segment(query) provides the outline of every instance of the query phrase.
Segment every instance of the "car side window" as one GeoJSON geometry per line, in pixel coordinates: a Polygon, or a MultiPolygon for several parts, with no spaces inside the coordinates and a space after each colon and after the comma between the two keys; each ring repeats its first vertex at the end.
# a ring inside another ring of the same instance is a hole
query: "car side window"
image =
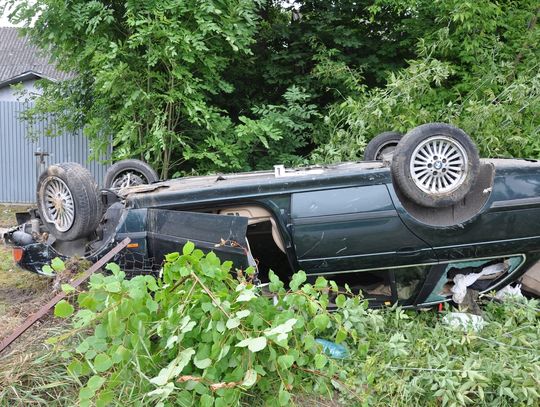
{"type": "Polygon", "coordinates": [[[414,266],[398,268],[392,270],[394,277],[397,300],[400,302],[407,303],[411,302],[415,299],[421,288],[431,267],[428,265],[420,265],[418,266],[414,266]]]}
{"type": "Polygon", "coordinates": [[[375,269],[345,273],[340,273],[333,275],[325,275],[328,279],[336,281],[337,285],[343,287],[348,286],[354,294],[360,294],[369,301],[370,305],[375,307],[382,306],[389,306],[397,302],[403,305],[409,305],[413,304],[433,265],[415,265],[395,268],[387,268],[375,269]]]}

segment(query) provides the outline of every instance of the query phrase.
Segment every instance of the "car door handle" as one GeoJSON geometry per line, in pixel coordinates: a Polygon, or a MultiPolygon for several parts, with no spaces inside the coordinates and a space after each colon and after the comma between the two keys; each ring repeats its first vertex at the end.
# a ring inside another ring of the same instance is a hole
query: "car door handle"
{"type": "Polygon", "coordinates": [[[400,256],[414,256],[419,254],[420,252],[420,250],[410,247],[406,247],[404,248],[398,249],[396,253],[400,256]]]}

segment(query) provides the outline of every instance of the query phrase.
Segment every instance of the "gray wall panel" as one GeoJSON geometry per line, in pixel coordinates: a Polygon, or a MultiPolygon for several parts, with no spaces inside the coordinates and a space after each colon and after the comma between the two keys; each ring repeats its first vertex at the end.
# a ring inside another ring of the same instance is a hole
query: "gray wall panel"
{"type": "Polygon", "coordinates": [[[90,170],[97,182],[101,184],[105,174],[107,166],[98,162],[88,160],[91,151],[87,140],[80,131],[75,134],[66,134],[53,138],[44,136],[45,123],[41,123],[37,126],[41,135],[35,140],[29,139],[27,125],[18,117],[25,107],[24,103],[0,101],[0,203],[35,203],[36,182],[39,171],[34,153],[39,151],[51,154],[46,157],[44,167],[51,164],[61,162],[77,162],[90,170]]]}

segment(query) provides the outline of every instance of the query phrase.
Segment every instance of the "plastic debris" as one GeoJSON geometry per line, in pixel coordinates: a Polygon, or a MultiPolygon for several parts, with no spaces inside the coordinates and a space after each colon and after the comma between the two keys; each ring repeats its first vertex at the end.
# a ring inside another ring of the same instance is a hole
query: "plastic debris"
{"type": "Polygon", "coordinates": [[[495,274],[503,272],[507,270],[507,265],[504,263],[498,263],[486,267],[479,273],[472,273],[464,275],[462,274],[458,274],[453,278],[454,285],[451,289],[452,295],[453,293],[452,299],[455,303],[460,304],[462,303],[465,297],[468,287],[475,283],[478,279],[484,276],[495,274]]]}
{"type": "Polygon", "coordinates": [[[323,351],[326,355],[332,358],[337,359],[342,359],[348,357],[349,353],[347,349],[343,346],[327,340],[319,338],[314,340],[321,345],[322,345],[323,351]]]}
{"type": "Polygon", "coordinates": [[[521,290],[522,284],[518,284],[514,287],[510,286],[511,285],[506,286],[497,292],[495,296],[496,299],[503,300],[508,296],[513,297],[523,297],[521,290]]]}
{"type": "Polygon", "coordinates": [[[450,326],[454,328],[459,328],[465,331],[472,330],[476,332],[480,331],[485,325],[485,320],[481,316],[467,313],[457,312],[451,312],[444,316],[443,322],[450,326]]]}

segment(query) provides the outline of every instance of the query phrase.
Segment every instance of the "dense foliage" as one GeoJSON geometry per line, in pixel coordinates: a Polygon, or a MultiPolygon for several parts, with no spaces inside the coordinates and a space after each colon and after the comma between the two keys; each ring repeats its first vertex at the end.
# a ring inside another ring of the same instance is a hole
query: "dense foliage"
{"type": "Polygon", "coordinates": [[[116,157],[140,156],[162,169],[161,176],[168,177],[170,168],[185,160],[181,152],[211,141],[214,137],[223,138],[230,121],[208,100],[212,94],[232,92],[231,85],[222,79],[222,72],[235,54],[248,54],[255,27],[255,3],[250,0],[230,0],[217,2],[164,0],[140,1],[77,1],[45,0],[41,1],[16,2],[16,12],[20,19],[36,19],[32,33],[36,42],[50,53],[61,69],[71,72],[75,75],[73,79],[60,84],[48,83],[44,85],[44,97],[38,98],[36,107],[28,113],[38,118],[42,112],[53,112],[58,118],[57,124],[73,127],[84,126],[87,135],[103,148],[112,137],[116,157]]]}
{"type": "Polygon", "coordinates": [[[59,129],[82,126],[96,145],[103,147],[113,138],[115,159],[139,155],[161,170],[162,176],[185,173],[266,168],[276,163],[294,164],[359,158],[367,141],[379,132],[390,130],[406,131],[419,124],[431,121],[452,122],[472,135],[484,155],[540,157],[540,28],[537,22],[540,9],[536,0],[519,0],[508,2],[448,0],[444,1],[414,0],[300,0],[296,1],[256,0],[198,1],[156,0],[147,2],[28,0],[7,0],[13,21],[35,21],[35,29],[29,31],[38,44],[49,51],[61,68],[76,74],[72,80],[59,84],[44,84],[44,95],[27,115],[34,119],[44,112],[55,112],[59,129]]]}
{"type": "MultiPolygon", "coordinates": [[[[55,315],[72,320],[72,330],[52,340],[62,344],[58,349],[66,360],[68,374],[80,383],[79,402],[80,406],[116,404],[130,405],[233,406],[241,402],[269,405],[307,405],[310,395],[318,393],[350,405],[423,405],[490,405],[494,406],[537,405],[540,401],[538,386],[540,378],[540,326],[538,302],[507,298],[505,303],[489,302],[485,308],[486,326],[479,332],[449,327],[439,317],[445,314],[408,312],[396,307],[380,310],[369,310],[365,301],[321,277],[313,284],[306,283],[306,275],[301,272],[294,275],[287,286],[271,273],[269,289],[262,291],[253,285],[250,270],[233,274],[230,262],[221,263],[212,252],[205,256],[189,242],[180,253],[168,255],[161,277],[146,275],[127,280],[117,265],[109,264],[110,275],[97,274],[91,277],[88,291],[77,293],[67,284],[62,288],[77,299],[77,312],[68,300],[56,304],[55,315]],[[347,347],[350,354],[343,359],[331,358],[320,346],[318,338],[334,341],[347,347]],[[338,307],[334,313],[326,311],[330,300],[338,307]],[[305,403],[294,397],[307,394],[305,403]]],[[[57,388],[70,380],[57,380],[44,388],[57,388]]],[[[52,267],[60,271],[62,265],[57,261],[52,267]]]]}
{"type": "MultiPolygon", "coordinates": [[[[389,74],[385,86],[364,89],[360,94],[351,94],[329,108],[321,132],[320,147],[316,152],[322,160],[340,160],[353,158],[361,152],[367,136],[389,129],[405,132],[416,125],[437,121],[449,122],[462,128],[471,135],[484,156],[540,157],[540,123],[540,49],[537,45],[540,41],[540,31],[537,20],[540,9],[535,1],[506,2],[449,0],[444,2],[418,1],[378,1],[372,8],[375,17],[383,10],[400,15],[397,29],[402,30],[419,39],[415,48],[415,58],[408,61],[408,67],[389,74]]],[[[331,75],[335,68],[326,70],[325,75],[331,75]]]]}
{"type": "MultiPolygon", "coordinates": [[[[115,401],[130,405],[166,405],[236,406],[244,393],[255,390],[267,405],[288,405],[294,391],[316,392],[331,395],[333,382],[338,383],[346,378],[345,372],[339,370],[336,361],[325,356],[316,340],[317,335],[325,335],[341,342],[355,333],[341,315],[328,313],[329,289],[337,292],[337,286],[330,287],[322,278],[315,285],[305,284],[306,273],[298,273],[291,279],[289,292],[274,274],[270,273],[269,296],[261,295],[253,284],[250,269],[233,277],[230,262],[221,263],[213,252],[205,256],[189,242],[181,253],[168,254],[161,279],[146,275],[127,280],[117,265],[109,264],[112,276],[93,275],[90,280],[90,290],[78,295],[79,310],[73,318],[75,332],[85,332],[73,349],[73,360],[68,367],[69,373],[80,377],[84,385],[79,392],[79,405],[84,406],[94,400],[98,406],[115,401]]],[[[63,317],[71,315],[74,307],[64,299],[55,306],[55,315],[63,317]]],[[[344,310],[359,304],[359,299],[348,299],[340,293],[335,301],[344,310]]],[[[72,291],[71,286],[64,286],[65,290],[72,291]]]]}

